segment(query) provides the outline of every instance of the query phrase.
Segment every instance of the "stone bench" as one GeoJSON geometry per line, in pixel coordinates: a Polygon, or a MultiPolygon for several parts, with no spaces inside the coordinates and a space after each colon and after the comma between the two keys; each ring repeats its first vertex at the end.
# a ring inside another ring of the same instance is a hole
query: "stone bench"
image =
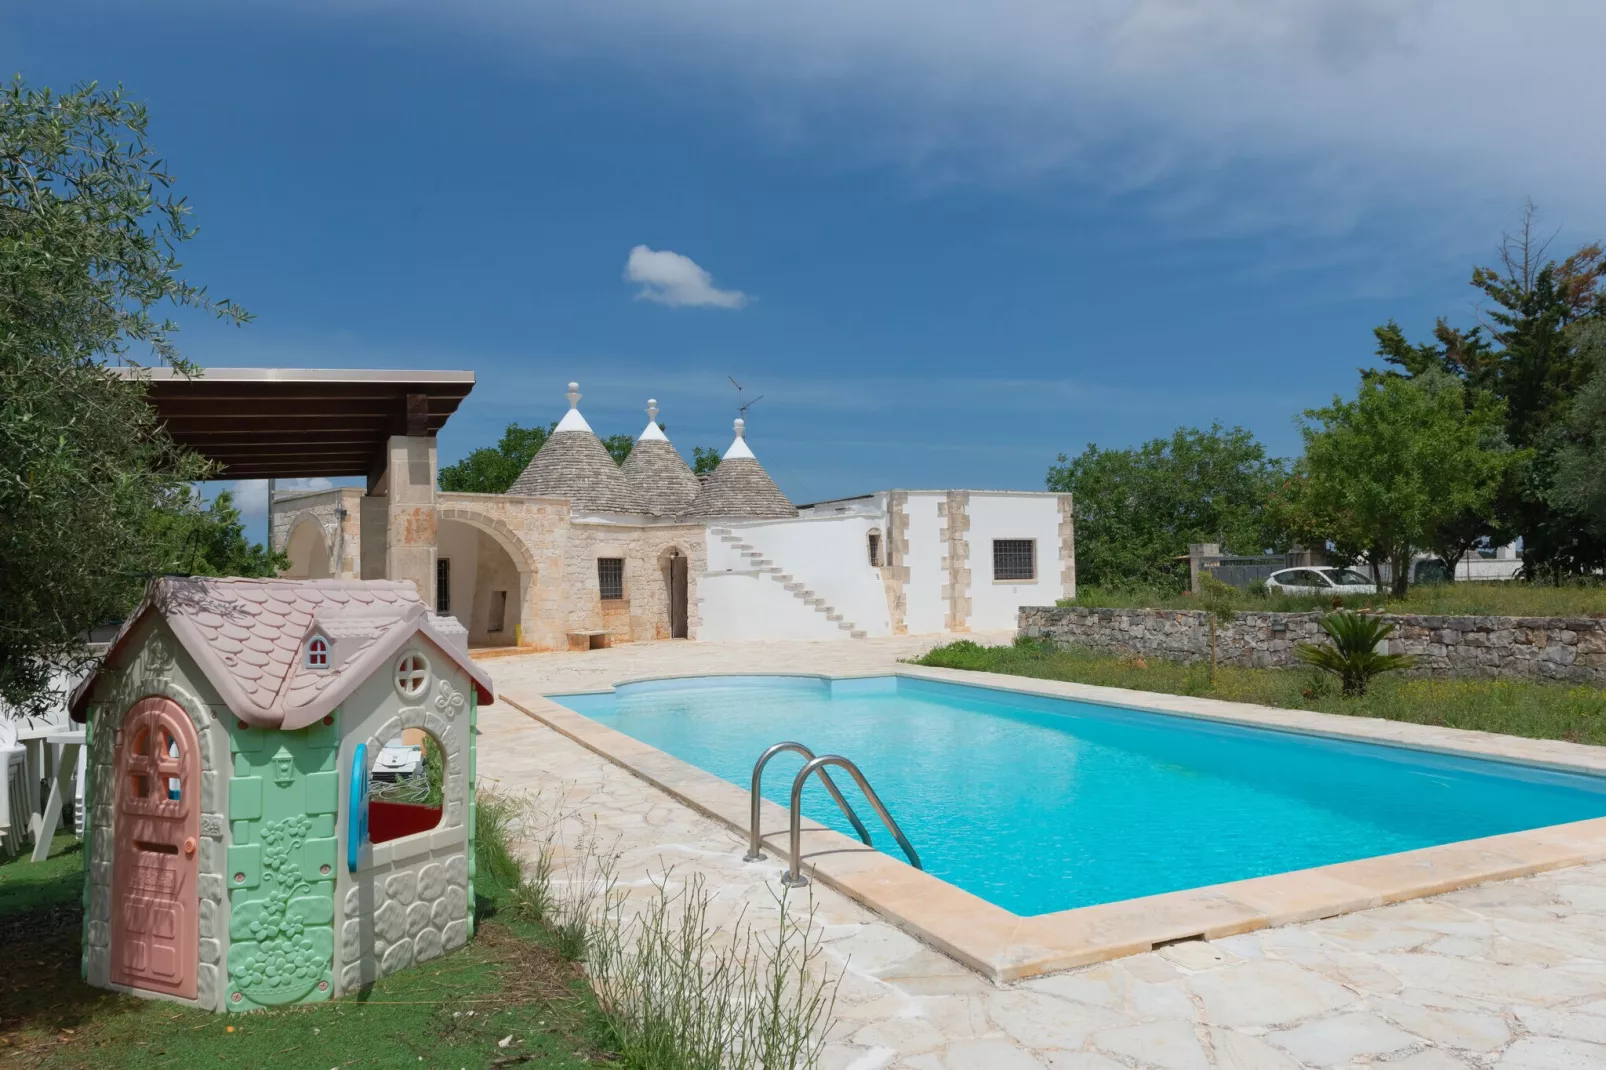
{"type": "Polygon", "coordinates": [[[571,631],[567,633],[568,647],[570,651],[582,651],[606,648],[611,645],[610,634],[603,630],[592,630],[588,631],[571,631]]]}

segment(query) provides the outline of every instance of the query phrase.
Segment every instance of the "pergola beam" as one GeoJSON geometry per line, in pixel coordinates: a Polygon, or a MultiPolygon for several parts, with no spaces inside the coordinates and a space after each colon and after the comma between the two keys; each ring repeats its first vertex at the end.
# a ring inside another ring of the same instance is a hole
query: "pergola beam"
{"type": "Polygon", "coordinates": [[[384,463],[387,441],[393,436],[431,437],[438,433],[475,385],[472,372],[213,368],[189,377],[168,368],[147,369],[123,368],[118,374],[145,383],[145,395],[172,440],[219,464],[225,478],[369,477],[384,463]]]}

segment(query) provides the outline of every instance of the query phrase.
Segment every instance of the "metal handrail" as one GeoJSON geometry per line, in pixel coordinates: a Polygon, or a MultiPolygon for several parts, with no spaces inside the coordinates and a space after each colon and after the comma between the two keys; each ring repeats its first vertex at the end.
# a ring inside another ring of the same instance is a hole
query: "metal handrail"
{"type": "Polygon", "coordinates": [[[847,770],[884,824],[892,833],[912,865],[917,869],[923,869],[917,853],[857,766],[847,758],[837,755],[828,755],[808,760],[794,780],[790,803],[790,820],[789,833],[790,862],[788,871],[780,878],[783,885],[793,887],[806,885],[810,879],[801,872],[801,801],[803,788],[809,776],[817,772],[822,773],[826,766],[834,765],[847,770]]]}
{"type": "MultiPolygon", "coordinates": [[[[814,761],[816,756],[809,748],[798,742],[788,741],[772,745],[760,756],[753,769],[751,780],[750,827],[749,849],[743,860],[751,862],[765,859],[761,847],[760,815],[761,805],[761,781],[764,768],[772,758],[781,753],[791,751],[799,753],[808,761],[814,761]]],[[[825,787],[866,845],[872,845],[870,834],[823,767],[818,773],[825,787]]]]}

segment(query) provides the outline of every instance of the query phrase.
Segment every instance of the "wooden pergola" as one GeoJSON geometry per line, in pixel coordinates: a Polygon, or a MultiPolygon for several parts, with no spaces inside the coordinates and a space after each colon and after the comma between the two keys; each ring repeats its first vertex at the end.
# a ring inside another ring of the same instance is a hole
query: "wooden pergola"
{"type": "Polygon", "coordinates": [[[435,436],[475,385],[472,371],[228,368],[208,368],[191,377],[169,368],[123,368],[122,375],[147,381],[147,397],[172,439],[219,464],[229,479],[262,479],[367,477],[371,484],[383,474],[390,436],[435,436]]]}

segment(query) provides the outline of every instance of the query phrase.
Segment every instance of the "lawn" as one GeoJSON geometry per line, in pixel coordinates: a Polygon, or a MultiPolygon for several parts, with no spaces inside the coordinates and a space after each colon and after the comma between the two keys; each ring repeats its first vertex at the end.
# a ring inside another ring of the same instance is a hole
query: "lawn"
{"type": "Polygon", "coordinates": [[[1208,665],[1111,655],[1075,648],[1056,650],[1024,639],[1010,646],[986,647],[964,640],[934,649],[913,663],[929,666],[998,673],[1343,714],[1606,746],[1606,690],[1590,686],[1528,681],[1462,678],[1443,679],[1386,675],[1375,678],[1365,696],[1341,697],[1335,682],[1309,669],[1256,669],[1221,666],[1212,685],[1208,665]]]}
{"type": "Polygon", "coordinates": [[[507,886],[490,879],[475,882],[481,921],[475,938],[465,949],[383,979],[370,990],[332,1002],[247,1014],[215,1014],[161,1001],[122,996],[87,986],[79,978],[83,850],[69,835],[57,838],[49,860],[35,866],[23,857],[0,863],[0,947],[6,948],[6,965],[0,972],[0,1064],[45,1068],[238,1066],[395,1067],[501,1067],[528,1064],[554,1070],[613,1064],[596,1046],[603,1032],[593,999],[576,966],[557,953],[548,931],[497,906],[508,901],[507,886]]]}
{"type": "MultiPolygon", "coordinates": [[[[1468,582],[1411,587],[1402,600],[1380,595],[1352,596],[1342,600],[1350,608],[1374,607],[1395,613],[1431,615],[1467,615],[1533,617],[1573,617],[1606,616],[1606,585],[1552,586],[1515,581],[1507,582],[1468,582]]],[[[1098,608],[1198,609],[1197,601],[1185,593],[1155,588],[1087,588],[1079,588],[1076,599],[1060,601],[1059,605],[1098,608]]],[[[1244,594],[1237,608],[1246,611],[1279,611],[1298,612],[1333,609],[1334,599],[1328,597],[1244,594]]]]}

